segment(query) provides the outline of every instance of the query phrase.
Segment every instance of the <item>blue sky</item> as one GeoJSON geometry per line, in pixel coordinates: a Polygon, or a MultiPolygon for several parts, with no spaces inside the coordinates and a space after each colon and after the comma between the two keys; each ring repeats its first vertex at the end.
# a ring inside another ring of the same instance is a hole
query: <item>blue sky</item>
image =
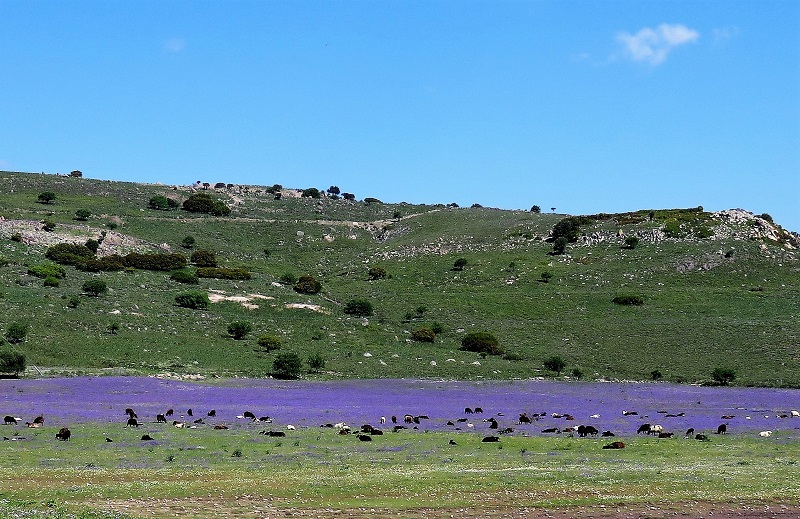
{"type": "Polygon", "coordinates": [[[450,203],[527,210],[534,204],[572,214],[703,206],[708,210],[737,208],[770,213],[783,227],[800,232],[800,1],[389,1],[301,0],[252,2],[0,1],[0,170],[64,172],[79,169],[92,178],[185,184],[197,181],[327,188],[334,184],[360,198],[375,197],[387,202],[450,203]]]}

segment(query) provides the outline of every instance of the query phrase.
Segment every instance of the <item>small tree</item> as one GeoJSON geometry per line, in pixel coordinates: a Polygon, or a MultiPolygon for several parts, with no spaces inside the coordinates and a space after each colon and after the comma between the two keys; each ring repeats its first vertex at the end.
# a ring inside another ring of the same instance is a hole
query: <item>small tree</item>
{"type": "Polygon", "coordinates": [[[112,335],[116,335],[120,328],[120,327],[119,323],[115,322],[113,322],[108,325],[108,332],[112,335]]]}
{"type": "Polygon", "coordinates": [[[98,279],[91,279],[84,282],[82,286],[83,292],[92,297],[97,297],[107,292],[108,288],[106,282],[102,280],[98,279]]]}
{"type": "Polygon", "coordinates": [[[193,309],[207,309],[210,303],[208,296],[205,292],[197,291],[190,291],[175,296],[175,301],[178,306],[193,309]]]}
{"type": "Polygon", "coordinates": [[[505,352],[499,345],[497,338],[488,332],[472,332],[462,338],[460,350],[492,355],[501,355],[505,352]]]}
{"type": "Polygon", "coordinates": [[[309,295],[317,294],[321,291],[322,287],[321,283],[314,278],[310,275],[306,274],[301,276],[295,284],[294,286],[294,290],[299,293],[309,295]]]}
{"type": "Polygon", "coordinates": [[[52,204],[57,198],[55,192],[46,191],[48,192],[43,192],[38,195],[37,200],[39,203],[46,204],[52,204]]]}
{"type": "Polygon", "coordinates": [[[20,372],[24,372],[26,367],[26,359],[24,354],[13,351],[7,348],[2,348],[0,351],[0,373],[13,373],[16,377],[20,372]]]}
{"type": "Polygon", "coordinates": [[[272,373],[275,378],[284,379],[298,379],[301,373],[302,365],[301,359],[295,352],[284,352],[277,355],[273,362],[273,368],[272,373]]]}
{"type": "Polygon", "coordinates": [[[51,232],[56,228],[57,224],[51,220],[50,219],[46,219],[42,221],[43,226],[43,230],[48,231],[46,232],[51,232]]]}
{"type": "Polygon", "coordinates": [[[567,217],[556,223],[552,230],[552,236],[556,239],[560,237],[564,237],[567,238],[568,242],[576,242],[579,236],[580,222],[578,218],[574,217],[567,217]]]}
{"type": "Polygon", "coordinates": [[[78,170],[74,170],[69,173],[70,178],[71,177],[77,178],[81,178],[83,174],[82,173],[82,172],[78,170]]]}
{"type": "Polygon", "coordinates": [[[644,300],[641,296],[630,294],[621,294],[612,298],[612,302],[619,305],[640,306],[644,304],[644,300]]]}
{"type": "Polygon", "coordinates": [[[728,368],[724,368],[718,367],[713,370],[711,375],[713,380],[716,384],[724,386],[728,385],[736,378],[736,374],[735,370],[728,368]]]}
{"type": "Polygon", "coordinates": [[[348,302],[344,308],[344,313],[358,317],[365,317],[373,315],[373,307],[370,301],[363,299],[356,299],[348,302]]]}
{"type": "Polygon", "coordinates": [[[375,280],[382,279],[387,277],[387,273],[384,267],[378,266],[373,266],[369,269],[368,276],[369,280],[373,281],[375,280]]]}
{"type": "Polygon", "coordinates": [[[339,187],[334,185],[332,186],[330,186],[327,191],[330,194],[335,195],[339,195],[340,193],[341,192],[339,187]]]}
{"type": "Polygon", "coordinates": [[[663,376],[660,370],[654,370],[650,372],[651,380],[657,381],[662,379],[664,377],[663,376]]]}
{"type": "Polygon", "coordinates": [[[88,220],[92,213],[88,210],[84,209],[80,209],[75,212],[75,220],[80,221],[84,221],[88,220]]]}
{"type": "Polygon", "coordinates": [[[310,372],[315,373],[325,368],[326,362],[325,358],[319,353],[314,353],[308,357],[307,362],[310,372]]]}
{"type": "Polygon", "coordinates": [[[571,373],[574,378],[578,380],[580,380],[583,378],[584,374],[583,370],[581,370],[581,369],[577,367],[573,369],[571,373]]]}
{"type": "Polygon", "coordinates": [[[560,356],[556,355],[548,358],[544,360],[543,365],[547,370],[555,372],[558,376],[563,371],[566,366],[566,363],[560,356]]]}
{"type": "Polygon", "coordinates": [[[237,321],[230,323],[227,327],[228,334],[235,340],[242,340],[251,332],[253,328],[251,324],[247,322],[243,321],[237,321]]]}
{"type": "Polygon", "coordinates": [[[257,339],[257,343],[265,352],[270,353],[270,352],[280,350],[283,345],[283,340],[279,337],[272,335],[262,335],[257,339]]]}
{"type": "Polygon", "coordinates": [[[431,343],[435,342],[436,334],[432,329],[426,328],[422,328],[411,331],[411,339],[417,342],[422,342],[431,343]]]}
{"type": "Polygon", "coordinates": [[[530,211],[537,214],[541,213],[541,207],[538,205],[533,205],[530,211]]]}
{"type": "Polygon", "coordinates": [[[17,321],[10,324],[7,328],[6,332],[5,337],[8,342],[12,344],[16,344],[20,343],[24,341],[28,333],[29,327],[28,323],[23,321],[17,321]]]}
{"type": "Polygon", "coordinates": [[[307,197],[317,199],[321,197],[321,193],[320,193],[319,189],[315,188],[311,187],[313,188],[307,188],[302,191],[301,197],[307,197]]]}
{"type": "Polygon", "coordinates": [[[459,258],[454,262],[453,269],[451,270],[458,271],[463,271],[464,268],[467,264],[467,260],[464,258],[459,258]]]}
{"type": "Polygon", "coordinates": [[[189,235],[182,239],[181,246],[188,249],[192,248],[196,242],[195,238],[193,236],[189,235]]]}
{"type": "Polygon", "coordinates": [[[85,247],[90,250],[93,254],[96,254],[100,246],[100,242],[97,240],[89,238],[85,243],[85,247]]]}
{"type": "Polygon", "coordinates": [[[565,253],[568,242],[567,238],[563,237],[559,237],[554,240],[553,245],[553,254],[560,255],[565,253]]]}
{"type": "Polygon", "coordinates": [[[550,279],[554,276],[553,275],[550,271],[545,271],[541,273],[540,278],[541,276],[541,281],[545,283],[549,283],[550,279]]]}
{"type": "Polygon", "coordinates": [[[639,242],[639,238],[634,236],[630,236],[625,239],[625,248],[630,249],[635,249],[639,242]]]}

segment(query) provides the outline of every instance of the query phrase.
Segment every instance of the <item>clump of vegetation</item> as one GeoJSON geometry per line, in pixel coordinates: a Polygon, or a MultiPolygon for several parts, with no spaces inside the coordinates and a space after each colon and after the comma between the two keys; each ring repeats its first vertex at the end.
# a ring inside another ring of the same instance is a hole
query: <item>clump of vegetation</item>
{"type": "Polygon", "coordinates": [[[75,212],[75,220],[80,221],[86,221],[90,218],[92,214],[91,211],[84,209],[80,209],[75,212]]]}
{"type": "Polygon", "coordinates": [[[286,272],[281,275],[279,279],[281,283],[288,285],[293,285],[297,283],[298,279],[296,275],[294,273],[290,272],[286,272]]]}
{"type": "Polygon", "coordinates": [[[463,271],[463,270],[468,263],[466,259],[464,258],[459,258],[455,260],[452,270],[455,271],[463,271]]]}
{"type": "Polygon", "coordinates": [[[60,285],[60,280],[55,277],[49,276],[44,279],[43,283],[43,287],[56,288],[60,285]]]}
{"type": "Polygon", "coordinates": [[[344,313],[358,317],[365,317],[373,315],[373,306],[371,302],[365,299],[354,299],[347,303],[344,308],[344,313]]]}
{"type": "Polygon", "coordinates": [[[102,280],[98,279],[91,279],[84,282],[82,286],[82,291],[88,295],[93,297],[97,297],[104,293],[108,292],[108,287],[106,282],[102,280]]]}
{"type": "Polygon", "coordinates": [[[257,339],[257,343],[260,348],[265,352],[270,353],[281,349],[283,345],[283,340],[279,337],[272,335],[262,335],[257,339]]]}
{"type": "Polygon", "coordinates": [[[54,203],[57,197],[55,193],[50,191],[46,191],[39,194],[36,200],[40,203],[49,205],[54,203]]]}
{"type": "Polygon", "coordinates": [[[568,239],[562,236],[555,239],[553,243],[553,254],[557,255],[561,255],[566,252],[566,248],[568,244],[568,239]]]}
{"type": "Polygon", "coordinates": [[[273,362],[272,374],[275,378],[284,379],[296,379],[300,377],[302,366],[302,361],[298,354],[293,352],[284,352],[277,355],[273,362]]]}
{"type": "Polygon", "coordinates": [[[241,268],[211,267],[202,267],[197,269],[196,275],[201,278],[225,279],[232,280],[247,280],[252,278],[252,274],[245,269],[241,268]]]}
{"type": "Polygon", "coordinates": [[[657,381],[662,379],[663,375],[660,370],[654,370],[650,372],[651,381],[652,380],[657,381]]]}
{"type": "Polygon", "coordinates": [[[581,220],[577,217],[567,217],[556,223],[552,230],[551,235],[554,240],[562,237],[566,238],[569,243],[573,243],[577,241],[579,236],[581,220]]]}
{"type": "Polygon", "coordinates": [[[199,279],[196,273],[192,271],[186,270],[178,270],[170,273],[170,279],[179,283],[188,284],[199,284],[199,279]]]}
{"type": "Polygon", "coordinates": [[[186,257],[178,253],[165,254],[161,253],[138,253],[132,252],[123,257],[124,266],[142,270],[159,271],[168,271],[180,269],[187,265],[186,257]]]}
{"type": "Polygon", "coordinates": [[[178,306],[191,309],[207,309],[210,304],[210,301],[207,294],[201,291],[190,291],[175,296],[175,301],[178,306]]]}
{"type": "Polygon", "coordinates": [[[113,322],[108,325],[107,329],[110,335],[116,335],[120,329],[120,325],[116,322],[113,322]]]}
{"type": "Polygon", "coordinates": [[[29,329],[28,323],[24,321],[15,321],[8,325],[5,335],[6,340],[11,344],[17,344],[23,342],[27,336],[29,329]]]}
{"type": "Polygon", "coordinates": [[[83,271],[92,272],[105,272],[120,271],[125,268],[124,260],[125,259],[118,255],[111,255],[98,258],[89,258],[80,263],[76,264],[76,268],[83,271]]]}
{"type": "Polygon", "coordinates": [[[214,216],[229,216],[232,210],[223,202],[214,198],[207,193],[197,193],[190,196],[182,205],[183,209],[189,212],[198,213],[205,213],[214,216]]]}
{"type": "Polygon", "coordinates": [[[545,271],[540,274],[541,282],[545,283],[549,283],[550,279],[552,279],[553,275],[552,273],[548,271],[545,271]]]}
{"type": "Polygon", "coordinates": [[[711,377],[715,384],[723,386],[727,386],[736,379],[736,371],[732,369],[728,368],[716,367],[712,372],[711,377]]]}
{"type": "Polygon", "coordinates": [[[253,329],[252,325],[248,322],[244,321],[234,321],[227,326],[227,332],[233,339],[237,340],[241,340],[245,338],[253,329]]]}
{"type": "Polygon", "coordinates": [[[42,229],[48,232],[52,232],[57,226],[57,224],[53,221],[49,219],[45,219],[41,222],[43,225],[42,229]]]}
{"type": "Polygon", "coordinates": [[[623,305],[640,306],[644,304],[644,300],[641,296],[630,294],[621,294],[615,296],[612,300],[612,302],[619,305],[623,305]]]}
{"type": "Polygon", "coordinates": [[[28,274],[32,275],[39,278],[53,278],[58,279],[66,277],[66,269],[60,265],[47,262],[49,263],[41,263],[33,265],[28,268],[28,274]]]}
{"type": "Polygon", "coordinates": [[[635,249],[639,242],[639,238],[635,236],[630,236],[625,238],[624,242],[625,244],[625,248],[630,250],[635,249]]]}
{"type": "Polygon", "coordinates": [[[148,208],[155,210],[163,210],[161,211],[175,210],[179,207],[179,203],[175,200],[167,197],[163,195],[157,195],[152,197],[151,197],[148,203],[148,208]]]}
{"type": "Polygon", "coordinates": [[[373,281],[386,278],[387,276],[387,272],[384,267],[378,266],[372,266],[369,270],[368,275],[369,281],[373,281]]]}
{"type": "Polygon", "coordinates": [[[5,347],[0,349],[0,373],[12,374],[17,375],[20,373],[25,371],[26,367],[26,358],[24,354],[12,350],[9,348],[5,347]]]}
{"type": "Polygon", "coordinates": [[[191,254],[190,261],[195,265],[199,267],[217,267],[217,262],[215,254],[209,250],[201,249],[195,251],[191,254]]]}
{"type": "Polygon", "coordinates": [[[325,368],[326,364],[326,360],[321,354],[317,353],[313,353],[308,357],[307,362],[310,372],[315,373],[320,371],[325,368]]]}
{"type": "Polygon", "coordinates": [[[306,197],[310,198],[319,199],[321,196],[321,192],[316,188],[311,187],[313,188],[307,188],[302,191],[301,196],[302,197],[306,197]]]}
{"type": "Polygon", "coordinates": [[[94,258],[95,253],[84,244],[64,243],[59,243],[48,248],[45,254],[46,257],[57,263],[68,265],[77,265],[84,262],[90,258],[94,258]]]}
{"type": "Polygon", "coordinates": [[[554,372],[558,375],[563,371],[566,366],[566,363],[563,358],[557,355],[555,355],[545,359],[543,362],[543,366],[548,370],[554,372]]]}
{"type": "Polygon", "coordinates": [[[67,307],[69,308],[73,308],[73,309],[78,307],[81,301],[80,297],[76,295],[71,295],[73,296],[70,296],[67,303],[67,307]]]}
{"type": "Polygon", "coordinates": [[[194,237],[190,235],[184,237],[181,242],[181,246],[185,248],[190,249],[195,245],[196,241],[194,237]]]}
{"type": "Polygon", "coordinates": [[[504,352],[500,346],[497,338],[493,335],[487,332],[471,332],[462,338],[461,343],[460,350],[474,352],[489,355],[502,355],[504,352]]]}
{"type": "Polygon", "coordinates": [[[319,293],[321,291],[322,287],[321,283],[312,276],[307,274],[301,276],[294,285],[294,290],[299,293],[304,294],[311,295],[319,293]]]}
{"type": "Polygon", "coordinates": [[[436,333],[432,329],[428,328],[419,328],[411,332],[411,339],[417,342],[431,343],[435,342],[436,337],[436,333]]]}

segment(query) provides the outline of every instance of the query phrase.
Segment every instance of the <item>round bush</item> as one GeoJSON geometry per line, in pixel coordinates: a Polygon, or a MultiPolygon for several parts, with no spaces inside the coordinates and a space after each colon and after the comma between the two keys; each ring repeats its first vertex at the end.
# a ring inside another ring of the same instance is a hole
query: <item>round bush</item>
{"type": "Polygon", "coordinates": [[[191,263],[192,263],[199,267],[216,267],[217,263],[215,255],[212,251],[201,249],[202,250],[197,250],[192,253],[190,259],[191,263]]]}
{"type": "Polygon", "coordinates": [[[40,263],[32,266],[28,268],[28,274],[41,278],[64,278],[66,275],[66,270],[61,266],[54,263],[40,263]]]}
{"type": "Polygon", "coordinates": [[[368,300],[360,299],[349,301],[345,306],[344,311],[346,314],[355,316],[360,317],[364,317],[369,316],[373,314],[373,306],[368,300]]]}
{"type": "Polygon", "coordinates": [[[283,340],[277,336],[269,335],[263,335],[258,338],[257,343],[265,352],[269,353],[273,351],[280,350],[283,345],[283,340]]]}
{"type": "Polygon", "coordinates": [[[248,322],[242,321],[237,321],[230,323],[227,327],[228,334],[235,340],[241,340],[245,338],[253,329],[252,325],[248,322]]]}
{"type": "Polygon", "coordinates": [[[472,332],[462,338],[460,350],[493,355],[501,355],[505,352],[499,345],[498,339],[488,332],[472,332]]]}
{"type": "Polygon", "coordinates": [[[320,292],[322,287],[321,283],[314,278],[310,275],[306,274],[301,276],[295,284],[293,289],[298,293],[310,295],[316,294],[320,292]]]}
{"type": "Polygon", "coordinates": [[[546,358],[543,363],[543,366],[550,371],[556,372],[558,375],[562,372],[566,365],[566,362],[559,356],[556,355],[546,358]]]}
{"type": "Polygon", "coordinates": [[[413,341],[431,343],[435,342],[436,334],[432,329],[426,328],[422,328],[411,331],[411,337],[413,341]]]}
{"type": "Polygon", "coordinates": [[[387,277],[387,273],[384,267],[376,266],[372,266],[369,270],[368,274],[369,280],[375,280],[382,279],[387,277]]]}
{"type": "Polygon", "coordinates": [[[107,285],[105,281],[97,279],[91,279],[83,283],[82,288],[83,292],[91,296],[96,297],[108,291],[107,285]]]}
{"type": "Polygon", "coordinates": [[[286,352],[278,354],[273,362],[273,368],[272,373],[275,378],[284,379],[298,379],[301,373],[302,365],[301,359],[295,352],[286,352]]]}
{"type": "Polygon", "coordinates": [[[207,309],[210,303],[210,300],[205,292],[197,291],[192,291],[179,294],[175,297],[176,304],[181,307],[193,309],[207,309]]]}
{"type": "Polygon", "coordinates": [[[25,371],[26,365],[26,359],[24,354],[13,351],[7,348],[0,349],[0,373],[10,373],[17,374],[25,371]]]}
{"type": "Polygon", "coordinates": [[[174,281],[181,283],[188,284],[199,284],[199,278],[194,272],[185,270],[180,270],[171,273],[170,278],[174,281]]]}
{"type": "Polygon", "coordinates": [[[17,322],[11,323],[8,327],[5,336],[6,339],[9,343],[14,344],[20,343],[24,341],[27,335],[29,327],[27,323],[28,322],[18,321],[17,322]]]}
{"type": "Polygon", "coordinates": [[[643,298],[639,296],[630,294],[621,294],[623,295],[618,295],[613,298],[612,302],[619,305],[628,305],[639,306],[644,304],[643,298]]]}

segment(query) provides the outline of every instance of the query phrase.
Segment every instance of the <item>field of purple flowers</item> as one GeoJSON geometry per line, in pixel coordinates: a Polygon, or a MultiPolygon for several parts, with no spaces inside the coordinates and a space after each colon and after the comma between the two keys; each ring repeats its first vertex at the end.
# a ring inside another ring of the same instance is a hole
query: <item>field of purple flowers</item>
{"type": "Polygon", "coordinates": [[[133,408],[143,423],[155,421],[156,415],[174,409],[173,419],[191,421],[202,417],[206,425],[222,424],[234,428],[250,422],[241,418],[247,410],[257,417],[268,416],[275,426],[318,427],[323,424],[345,422],[356,427],[367,423],[379,426],[381,417],[387,418],[387,429],[395,415],[402,424],[404,414],[429,417],[409,426],[435,431],[488,432],[488,418],[495,417],[500,429],[513,428],[515,435],[542,435],[541,430],[587,424],[622,437],[634,435],[642,423],[661,424],[665,430],[682,436],[689,427],[706,434],[715,432],[720,424],[726,423],[728,434],[756,435],[761,431],[781,431],[780,438],[800,438],[800,419],[791,412],[800,408],[800,390],[785,389],[708,387],[652,383],[598,383],[545,381],[469,382],[415,380],[280,381],[272,380],[238,379],[201,383],[138,377],[78,377],[49,379],[0,380],[0,413],[30,421],[42,414],[50,426],[68,426],[78,423],[126,423],[125,408],[133,408]],[[520,413],[542,416],[529,424],[518,424],[520,413]],[[465,408],[482,408],[483,414],[465,413],[465,408]],[[213,408],[217,416],[206,416],[213,408]]]}

